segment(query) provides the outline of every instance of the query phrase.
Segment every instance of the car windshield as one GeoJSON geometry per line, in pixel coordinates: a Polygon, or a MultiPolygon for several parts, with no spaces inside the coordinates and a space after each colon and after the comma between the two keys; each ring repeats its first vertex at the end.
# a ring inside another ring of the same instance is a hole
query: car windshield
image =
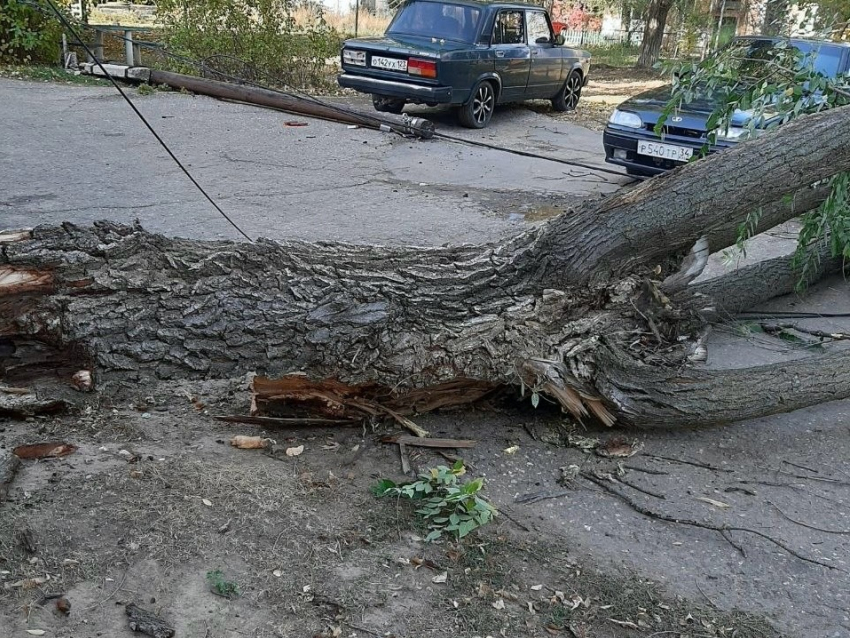
{"type": "Polygon", "coordinates": [[[481,9],[471,6],[447,3],[414,1],[407,4],[399,11],[386,31],[386,35],[410,35],[452,40],[469,43],[473,42],[478,32],[478,26],[481,16],[481,9]]]}
{"type": "Polygon", "coordinates": [[[741,77],[759,78],[763,74],[770,71],[769,66],[771,62],[779,61],[788,47],[794,48],[802,53],[801,66],[805,68],[811,67],[815,72],[827,77],[835,78],[838,74],[841,55],[841,50],[826,44],[803,42],[792,42],[787,45],[770,40],[745,40],[733,41],[728,48],[728,58],[741,77]]]}

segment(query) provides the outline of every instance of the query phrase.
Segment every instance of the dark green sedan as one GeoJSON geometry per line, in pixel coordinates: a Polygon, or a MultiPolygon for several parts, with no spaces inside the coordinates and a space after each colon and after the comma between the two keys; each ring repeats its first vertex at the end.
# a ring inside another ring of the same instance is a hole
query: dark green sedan
{"type": "Polygon", "coordinates": [[[407,103],[430,105],[447,104],[457,106],[460,124],[472,128],[484,128],[489,122],[496,104],[532,99],[550,99],[556,111],[574,110],[589,76],[590,53],[564,46],[562,37],[555,35],[549,16],[542,8],[529,5],[470,1],[409,0],[402,4],[382,38],[358,38],[345,41],[341,54],[343,72],[338,79],[340,86],[371,94],[377,111],[400,113],[407,103]]]}

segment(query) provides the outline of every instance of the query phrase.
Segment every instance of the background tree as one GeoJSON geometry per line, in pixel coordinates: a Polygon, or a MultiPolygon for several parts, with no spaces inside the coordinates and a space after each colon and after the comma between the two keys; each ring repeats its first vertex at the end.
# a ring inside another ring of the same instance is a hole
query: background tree
{"type": "Polygon", "coordinates": [[[659,59],[663,42],[664,33],[669,13],[673,5],[674,0],[649,0],[644,15],[644,33],[637,62],[638,67],[648,68],[653,66],[659,59]]]}
{"type": "Polygon", "coordinates": [[[55,62],[60,58],[61,26],[50,8],[45,4],[41,4],[36,0],[21,1],[17,0],[0,0],[0,62],[24,63],[33,62],[55,62]]]}

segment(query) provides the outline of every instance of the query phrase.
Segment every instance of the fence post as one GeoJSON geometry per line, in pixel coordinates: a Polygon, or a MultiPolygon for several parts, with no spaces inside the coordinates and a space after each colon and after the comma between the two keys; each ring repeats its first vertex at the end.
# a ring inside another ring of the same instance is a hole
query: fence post
{"type": "Polygon", "coordinates": [[[358,38],[359,15],[360,4],[360,0],[356,0],[355,5],[355,9],[354,32],[354,36],[358,38]]]}

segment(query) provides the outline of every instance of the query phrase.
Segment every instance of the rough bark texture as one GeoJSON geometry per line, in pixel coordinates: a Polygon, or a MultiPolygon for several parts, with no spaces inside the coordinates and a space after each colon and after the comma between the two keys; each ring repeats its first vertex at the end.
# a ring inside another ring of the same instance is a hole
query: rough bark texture
{"type": "Polygon", "coordinates": [[[128,617],[129,626],[132,631],[146,634],[155,638],[171,638],[175,635],[175,630],[166,624],[162,619],[130,602],[125,608],[126,613],[128,617]]]}
{"type": "MultiPolygon", "coordinates": [[[[775,297],[793,292],[797,289],[801,275],[793,266],[790,256],[784,255],[756,263],[730,272],[722,276],[694,284],[688,292],[691,297],[696,294],[704,296],[716,310],[716,318],[723,320],[775,297]]],[[[812,283],[827,275],[840,271],[844,263],[841,258],[833,258],[825,244],[812,248],[819,253],[818,266],[808,274],[808,284],[812,283]]]]}
{"type": "Polygon", "coordinates": [[[647,426],[670,427],[714,425],[779,413],[850,396],[850,350],[846,349],[829,355],[786,363],[722,371],[708,371],[696,369],[662,369],[634,363],[631,359],[613,351],[607,351],[599,359],[596,386],[622,422],[647,426]]]}
{"type": "MultiPolygon", "coordinates": [[[[0,289],[0,338],[27,338],[91,356],[97,372],[165,378],[227,376],[251,370],[269,374],[304,371],[314,378],[336,378],[346,383],[377,383],[400,392],[465,379],[495,383],[523,383],[546,390],[577,415],[592,414],[601,420],[652,421],[651,411],[630,408],[624,376],[645,371],[620,365],[617,378],[600,372],[596,357],[623,343],[645,338],[669,344],[673,359],[687,355],[687,344],[678,344],[677,336],[699,337],[706,289],[691,285],[668,300],[661,281],[688,281],[692,275],[675,277],[687,252],[703,236],[712,252],[734,243],[737,226],[756,208],[763,207],[762,228],[785,221],[821,200],[824,192],[808,186],[850,167],[850,107],[797,120],[764,137],[673,171],[601,202],[593,202],[502,244],[445,248],[387,248],[338,244],[201,242],[162,238],[139,229],[102,223],[88,230],[70,226],[37,228],[32,236],[0,245],[0,268],[11,275],[11,285],[0,289]],[[22,273],[33,286],[21,290],[22,273]]],[[[16,355],[0,355],[0,365],[14,364],[16,355]]],[[[659,391],[660,399],[677,400],[678,394],[659,391]]],[[[806,399],[795,396],[787,405],[801,405],[806,399]]],[[[644,360],[662,363],[649,353],[644,360]]],[[[726,419],[733,411],[718,409],[726,419]]]]}
{"type": "Polygon", "coordinates": [[[645,12],[645,23],[644,34],[637,63],[637,67],[649,68],[659,60],[668,13],[673,4],[672,0],[650,0],[645,12]]]}

